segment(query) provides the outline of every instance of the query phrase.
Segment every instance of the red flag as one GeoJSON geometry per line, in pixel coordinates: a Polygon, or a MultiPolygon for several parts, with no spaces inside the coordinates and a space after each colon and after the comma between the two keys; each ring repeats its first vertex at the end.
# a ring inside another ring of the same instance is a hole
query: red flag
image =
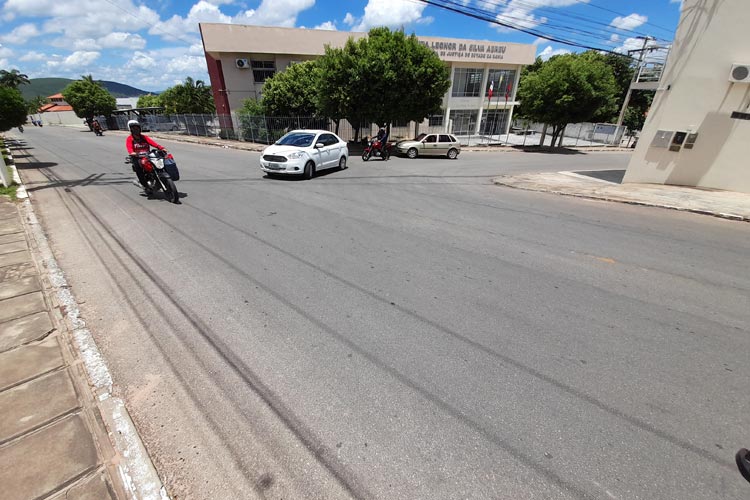
{"type": "Polygon", "coordinates": [[[507,101],[512,90],[512,87],[510,83],[506,86],[505,99],[507,101]]]}
{"type": "Polygon", "coordinates": [[[494,85],[494,81],[492,81],[489,88],[488,93],[488,98],[491,99],[493,94],[494,85]]]}

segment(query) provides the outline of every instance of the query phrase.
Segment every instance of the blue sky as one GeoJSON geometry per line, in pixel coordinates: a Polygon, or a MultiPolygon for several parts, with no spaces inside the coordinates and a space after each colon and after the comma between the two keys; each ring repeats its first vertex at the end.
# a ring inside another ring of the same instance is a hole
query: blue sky
{"type": "MultiPolygon", "coordinates": [[[[197,22],[217,22],[360,31],[383,25],[422,35],[537,44],[537,53],[546,58],[553,54],[580,49],[453,13],[416,0],[186,0],[0,0],[0,69],[18,69],[32,78],[45,77],[77,78],[90,73],[96,79],[116,81],[146,90],[162,90],[184,80],[188,76],[209,82],[197,22]]],[[[635,37],[646,35],[657,37],[656,43],[666,43],[672,39],[679,20],[680,0],[452,0],[453,5],[480,10],[486,16],[529,29],[574,38],[582,43],[618,51],[639,48],[643,42],[635,37]]]]}

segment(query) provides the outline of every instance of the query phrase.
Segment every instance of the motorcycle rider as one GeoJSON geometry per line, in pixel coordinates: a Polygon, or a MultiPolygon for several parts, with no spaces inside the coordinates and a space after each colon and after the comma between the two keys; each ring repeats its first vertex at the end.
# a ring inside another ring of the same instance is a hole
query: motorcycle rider
{"type": "Polygon", "coordinates": [[[148,185],[138,157],[138,153],[148,153],[151,146],[161,151],[166,152],[165,148],[154,141],[149,137],[141,133],[141,124],[136,120],[130,120],[126,123],[131,134],[126,139],[126,147],[131,160],[133,170],[136,174],[140,183],[143,187],[146,194],[151,194],[151,189],[148,185]]]}
{"type": "Polygon", "coordinates": [[[381,155],[385,156],[388,136],[387,132],[385,127],[380,127],[376,137],[381,154],[381,155]]]}
{"type": "Polygon", "coordinates": [[[102,129],[98,119],[94,119],[93,122],[93,131],[94,131],[96,135],[102,135],[102,129]]]}

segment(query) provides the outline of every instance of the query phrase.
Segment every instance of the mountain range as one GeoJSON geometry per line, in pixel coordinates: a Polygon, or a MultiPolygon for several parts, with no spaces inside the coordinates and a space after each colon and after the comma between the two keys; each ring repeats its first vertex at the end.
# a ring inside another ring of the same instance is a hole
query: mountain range
{"type": "MultiPolygon", "coordinates": [[[[29,99],[38,96],[47,97],[61,92],[64,88],[75,80],[63,78],[35,78],[29,80],[29,84],[19,86],[19,90],[22,92],[24,99],[29,99]]],[[[158,92],[151,92],[143,90],[127,85],[116,82],[108,81],[99,81],[115,98],[124,97],[138,97],[142,95],[153,93],[158,95],[158,92]]]]}

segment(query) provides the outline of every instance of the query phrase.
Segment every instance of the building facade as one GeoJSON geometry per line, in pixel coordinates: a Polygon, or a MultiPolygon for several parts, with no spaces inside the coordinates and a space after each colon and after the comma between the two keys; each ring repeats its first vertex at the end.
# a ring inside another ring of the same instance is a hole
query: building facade
{"type": "MultiPolygon", "coordinates": [[[[536,49],[535,45],[418,36],[420,43],[432,49],[449,68],[452,85],[444,98],[441,112],[424,121],[426,125],[439,128],[457,135],[496,134],[507,133],[512,117],[520,72],[523,66],[533,63],[536,49]],[[492,81],[494,89],[492,99],[488,98],[488,90],[492,81]]],[[[218,114],[234,115],[246,98],[261,98],[264,81],[293,63],[314,59],[324,54],[325,46],[343,47],[349,38],[359,39],[368,35],[366,33],[224,24],[200,23],[200,30],[218,114]]]]}
{"type": "Polygon", "coordinates": [[[644,128],[623,180],[627,182],[683,185],[737,191],[750,193],[750,176],[747,165],[750,143],[750,43],[747,37],[747,23],[750,18],[750,3],[746,0],[684,0],[679,27],[644,128]]]}

